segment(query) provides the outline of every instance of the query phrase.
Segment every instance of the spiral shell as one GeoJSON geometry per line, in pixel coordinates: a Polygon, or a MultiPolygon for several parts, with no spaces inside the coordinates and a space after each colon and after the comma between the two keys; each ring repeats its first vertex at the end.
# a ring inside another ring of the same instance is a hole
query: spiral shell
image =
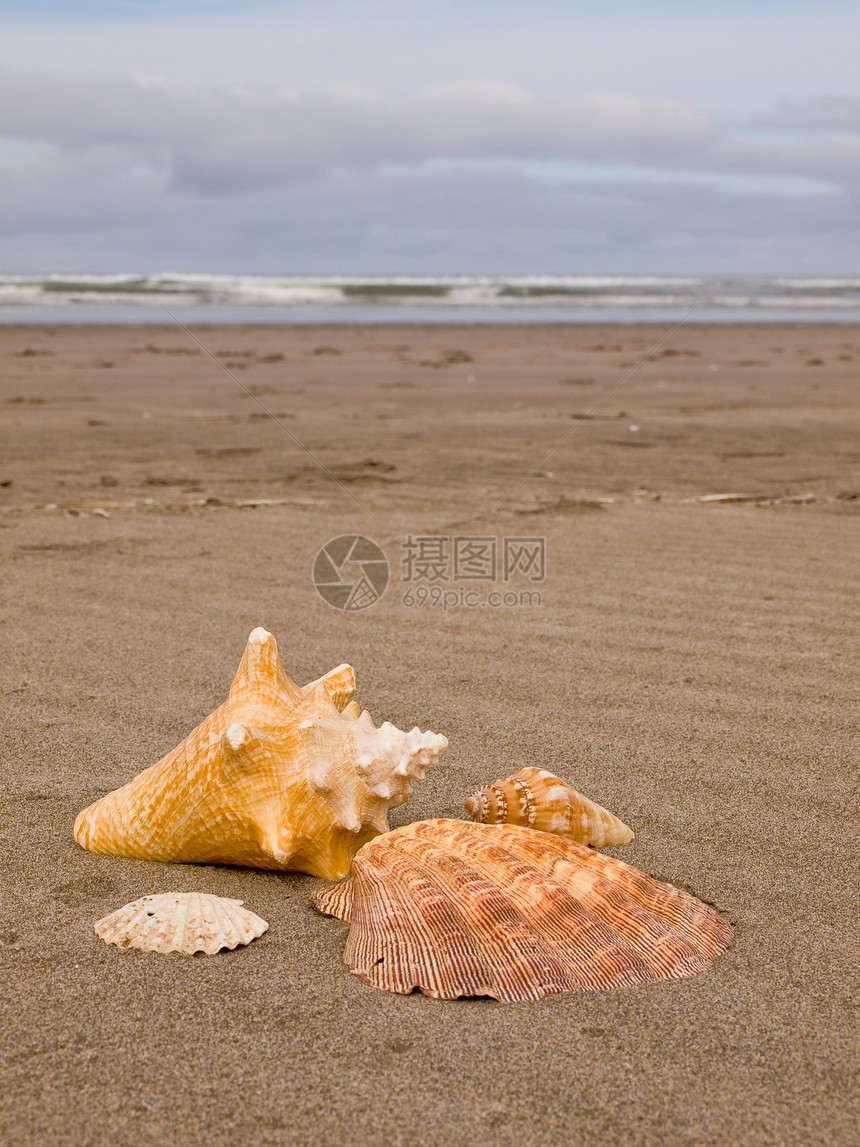
{"type": "Polygon", "coordinates": [[[345,664],[301,689],[283,671],[274,637],[259,627],[253,631],[226,701],[165,757],[79,814],[74,827],[77,843],[91,851],[150,860],[246,865],[279,870],[292,869],[334,880],[346,874],[357,848],[388,827],[387,812],[408,799],[413,779],[421,779],[447,745],[447,738],[415,728],[407,734],[386,721],[379,727],[352,701],[354,670],[345,664]]]}
{"type": "Polygon", "coordinates": [[[511,823],[568,837],[584,845],[607,847],[626,843],[635,838],[632,830],[606,809],[585,797],[563,780],[544,770],[530,767],[482,788],[466,801],[464,806],[473,820],[482,823],[511,823]]]}
{"type": "Polygon", "coordinates": [[[266,921],[243,907],[243,901],[194,892],[190,893],[169,893],[147,896],[126,905],[95,923],[95,931],[105,942],[123,948],[133,948],[164,953],[173,952],[188,954],[199,952],[211,955],[224,948],[231,949],[247,944],[264,933],[269,926],[266,921]]]}
{"type": "Polygon", "coordinates": [[[361,981],[381,989],[405,995],[418,988],[423,994],[442,999],[486,995],[501,1001],[535,1000],[554,993],[612,988],[699,974],[730,944],[731,929],[712,909],[682,890],[656,881],[627,864],[561,837],[510,824],[486,825],[452,820],[429,820],[398,828],[368,843],[355,856],[351,875],[345,882],[324,889],[314,897],[318,910],[351,923],[343,961],[361,981]]]}

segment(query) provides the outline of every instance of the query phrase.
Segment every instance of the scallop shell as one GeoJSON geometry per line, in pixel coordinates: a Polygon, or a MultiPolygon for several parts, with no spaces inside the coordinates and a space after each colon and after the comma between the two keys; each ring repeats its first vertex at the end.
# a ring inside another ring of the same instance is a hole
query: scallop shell
{"type": "Polygon", "coordinates": [[[249,944],[270,927],[266,921],[243,907],[243,901],[224,898],[203,893],[186,893],[168,893],[146,896],[124,906],[96,923],[95,931],[105,942],[123,948],[135,948],[148,951],[213,954],[224,948],[230,949],[249,944]]]}
{"type": "Polygon", "coordinates": [[[447,746],[447,738],[415,728],[407,734],[387,722],[376,728],[369,714],[351,701],[355,679],[351,666],[342,665],[302,690],[284,674],[273,635],[258,627],[251,634],[227,700],[170,753],[126,785],[89,806],[75,821],[77,843],[91,851],[152,860],[246,865],[278,870],[298,870],[332,880],[347,874],[354,853],[373,836],[388,830],[387,812],[408,799],[412,784],[447,746]]]}
{"type": "Polygon", "coordinates": [[[658,882],[629,865],[558,836],[514,825],[487,825],[442,819],[413,823],[369,842],[355,857],[350,878],[315,895],[317,909],[351,923],[344,959],[352,972],[369,985],[405,995],[417,988],[425,995],[443,999],[487,995],[501,1001],[537,1000],[549,994],[618,987],[699,974],[730,944],[731,928],[709,907],[679,889],[658,882]]]}
{"type": "Polygon", "coordinates": [[[482,788],[465,802],[465,807],[474,821],[485,823],[511,823],[565,836],[585,845],[607,847],[627,843],[635,837],[633,831],[606,809],[590,800],[564,781],[545,770],[530,767],[482,788]]]}

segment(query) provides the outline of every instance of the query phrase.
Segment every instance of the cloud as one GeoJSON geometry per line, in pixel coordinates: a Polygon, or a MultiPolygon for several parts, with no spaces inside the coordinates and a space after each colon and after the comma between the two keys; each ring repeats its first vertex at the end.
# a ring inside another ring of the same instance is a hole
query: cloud
{"type": "Polygon", "coordinates": [[[340,165],[365,167],[382,162],[419,162],[437,158],[567,158],[629,162],[674,162],[702,147],[715,133],[708,121],[693,109],[668,101],[602,94],[579,98],[537,97],[513,87],[485,84],[451,84],[400,101],[361,91],[309,94],[221,89],[210,86],[188,88],[131,78],[0,74],[0,135],[41,140],[69,152],[98,147],[121,148],[149,165],[167,171],[175,185],[213,191],[305,177],[340,165]]]}
{"type": "Polygon", "coordinates": [[[73,166],[44,168],[30,181],[22,180],[12,201],[5,184],[0,194],[4,262],[8,270],[109,271],[195,270],[270,273],[547,273],[608,272],[675,273],[802,272],[853,273],[860,255],[851,203],[832,196],[728,195],[700,183],[624,180],[549,181],[524,174],[516,165],[437,167],[382,165],[371,170],[341,169],[313,182],[261,187],[218,197],[185,190],[164,194],[142,182],[129,182],[121,165],[110,166],[101,155],[99,164],[75,175],[73,166]],[[46,187],[46,174],[58,182],[46,187]]]}
{"type": "Polygon", "coordinates": [[[7,270],[52,270],[185,267],[203,270],[300,271],[504,272],[579,269],[701,272],[850,270],[860,251],[845,238],[853,232],[860,178],[860,136],[849,99],[779,105],[760,120],[722,124],[681,102],[619,94],[556,97],[491,83],[448,84],[401,99],[361,90],[308,93],[170,84],[163,80],[0,72],[0,136],[34,143],[6,165],[0,185],[0,224],[7,270]]]}
{"type": "Polygon", "coordinates": [[[824,96],[802,101],[780,99],[773,110],[766,114],[748,117],[747,124],[754,128],[803,133],[838,132],[860,134],[860,98],[836,96],[824,96]]]}
{"type": "Polygon", "coordinates": [[[797,99],[829,93],[860,95],[855,46],[860,38],[860,7],[845,0],[820,0],[815,5],[772,0],[730,0],[720,5],[678,0],[447,0],[281,0],[222,3],[205,5],[181,0],[107,4],[100,1],[13,0],[16,5],[0,24],[0,63],[89,75],[101,72],[167,78],[179,83],[262,84],[299,90],[324,89],[342,82],[397,96],[466,78],[517,84],[528,91],[578,95],[594,90],[620,91],[686,101],[720,114],[746,114],[788,94],[797,99]]]}
{"type": "Polygon", "coordinates": [[[615,94],[569,97],[534,95],[515,87],[482,83],[447,85],[399,100],[364,91],[296,93],[198,86],[187,88],[156,81],[47,74],[0,74],[0,134],[43,141],[66,152],[84,153],[93,148],[117,148],[132,160],[164,174],[172,186],[213,193],[313,177],[339,166],[366,168],[384,162],[416,163],[437,159],[547,159],[640,165],[670,171],[738,171],[768,175],[816,177],[832,183],[854,185],[860,176],[860,128],[828,134],[817,131],[816,120],[849,122],[851,101],[832,101],[804,113],[787,105],[775,111],[773,123],[802,122],[815,139],[772,140],[741,131],[729,133],[689,106],[671,101],[615,94]]]}

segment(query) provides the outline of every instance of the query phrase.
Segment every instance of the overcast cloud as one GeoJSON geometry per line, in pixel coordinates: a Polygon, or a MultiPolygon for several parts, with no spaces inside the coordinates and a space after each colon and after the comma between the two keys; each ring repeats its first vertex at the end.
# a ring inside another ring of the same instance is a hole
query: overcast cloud
{"type": "MultiPolygon", "coordinates": [[[[60,69],[33,48],[33,68],[26,54],[0,72],[0,235],[4,271],[217,270],[259,272],[569,272],[856,273],[860,256],[860,95],[846,79],[842,91],[762,92],[762,103],[718,109],[715,102],[662,93],[654,83],[586,90],[571,82],[549,92],[543,82],[502,82],[476,64],[475,78],[450,79],[400,93],[388,82],[308,87],[294,83],[180,79],[164,69],[117,75],[117,57],[60,69]]],[[[307,5],[297,4],[297,35],[316,19],[307,5]]],[[[129,30],[121,19],[99,24],[102,38],[129,30]]],[[[33,29],[20,23],[19,40],[33,29]]],[[[345,10],[333,0],[323,10],[345,10]]]]}

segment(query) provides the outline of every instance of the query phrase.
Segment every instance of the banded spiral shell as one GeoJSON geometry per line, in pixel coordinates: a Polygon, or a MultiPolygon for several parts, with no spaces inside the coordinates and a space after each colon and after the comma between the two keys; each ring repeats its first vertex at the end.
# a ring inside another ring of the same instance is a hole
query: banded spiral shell
{"type": "Polygon", "coordinates": [[[466,801],[464,806],[474,821],[485,823],[511,823],[568,837],[582,844],[605,848],[626,843],[635,838],[632,830],[606,809],[585,797],[570,785],[547,771],[532,767],[526,768],[481,789],[466,801]]]}
{"type": "Polygon", "coordinates": [[[199,952],[210,955],[222,950],[248,944],[267,930],[269,926],[266,921],[243,907],[243,901],[193,892],[189,893],[168,893],[146,896],[124,906],[96,923],[95,932],[107,943],[123,948],[133,948],[164,953],[173,952],[192,954],[199,952]]]}
{"type": "Polygon", "coordinates": [[[278,870],[298,870],[332,880],[347,874],[355,851],[374,836],[388,830],[387,811],[407,801],[413,779],[421,779],[447,745],[447,738],[415,728],[407,734],[387,722],[376,728],[369,714],[352,701],[355,673],[345,664],[301,689],[284,673],[273,636],[260,627],[252,632],[226,701],[185,738],[179,746],[120,789],[113,791],[80,813],[74,826],[77,843],[91,851],[151,860],[245,865],[278,870]]]}
{"type": "Polygon", "coordinates": [[[366,984],[405,995],[417,988],[425,995],[443,999],[486,995],[501,1001],[535,1000],[554,993],[611,988],[696,975],[730,944],[731,928],[709,907],[683,891],[654,880],[633,867],[561,837],[510,824],[487,825],[442,819],[414,823],[374,839],[356,854],[350,879],[319,891],[314,900],[319,910],[351,923],[343,961],[366,984]]]}

